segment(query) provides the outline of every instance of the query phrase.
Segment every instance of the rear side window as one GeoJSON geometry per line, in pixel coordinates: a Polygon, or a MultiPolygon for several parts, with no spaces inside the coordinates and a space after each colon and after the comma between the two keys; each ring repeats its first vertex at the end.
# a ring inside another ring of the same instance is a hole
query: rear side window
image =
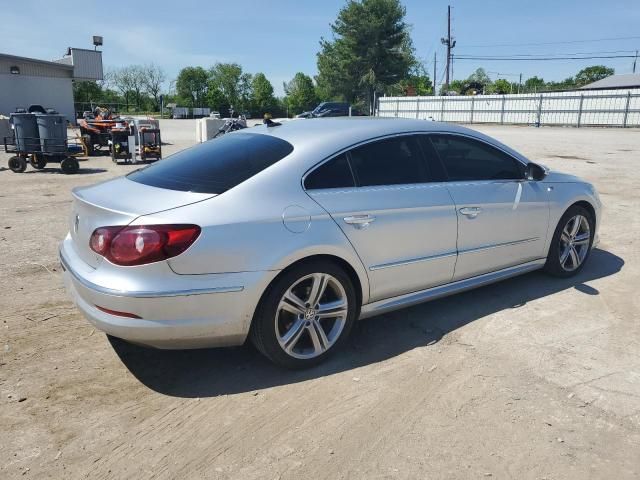
{"type": "Polygon", "coordinates": [[[346,154],[341,154],[319,167],[307,176],[304,183],[305,188],[309,190],[314,189],[337,188],[346,188],[355,186],[354,180],[346,154]]]}
{"type": "Polygon", "coordinates": [[[220,194],[236,186],[287,156],[293,151],[293,146],[284,140],[268,135],[249,133],[233,133],[211,140],[182,151],[140,170],[133,172],[126,177],[130,180],[147,185],[173,190],[203,193],[220,194]]]}
{"type": "Polygon", "coordinates": [[[351,164],[359,186],[368,186],[423,183],[429,181],[424,160],[416,138],[412,136],[406,136],[389,139],[371,143],[355,148],[350,152],[351,164]]]}
{"type": "Polygon", "coordinates": [[[484,143],[471,139],[454,135],[432,135],[431,140],[443,164],[449,179],[453,181],[478,180],[522,179],[524,175],[524,166],[519,162],[507,154],[484,143]]]}

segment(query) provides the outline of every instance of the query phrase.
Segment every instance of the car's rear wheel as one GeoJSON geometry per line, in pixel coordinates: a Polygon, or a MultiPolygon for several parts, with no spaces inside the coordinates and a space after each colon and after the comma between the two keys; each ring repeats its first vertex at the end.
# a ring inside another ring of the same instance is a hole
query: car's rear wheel
{"type": "Polygon", "coordinates": [[[251,330],[251,339],[255,346],[275,364],[288,368],[306,368],[320,363],[338,348],[347,337],[355,320],[357,310],[355,290],[349,276],[339,267],[332,263],[314,261],[298,265],[275,280],[262,299],[254,317],[251,330]]]}
{"type": "Polygon", "coordinates": [[[577,274],[584,266],[590,254],[595,228],[594,221],[589,211],[578,205],[574,205],[567,210],[560,220],[555,230],[544,269],[549,273],[559,277],[569,277],[577,274]]]}

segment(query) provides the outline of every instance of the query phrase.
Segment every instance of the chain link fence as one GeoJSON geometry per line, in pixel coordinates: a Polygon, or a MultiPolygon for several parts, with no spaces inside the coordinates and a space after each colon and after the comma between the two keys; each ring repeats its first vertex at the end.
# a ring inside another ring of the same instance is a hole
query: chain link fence
{"type": "Polygon", "coordinates": [[[378,116],[424,119],[458,123],[485,123],[571,126],[578,127],[585,126],[640,127],[640,88],[635,89],[585,91],[551,92],[535,94],[460,96],[397,97],[380,97],[378,107],[378,116]]]}

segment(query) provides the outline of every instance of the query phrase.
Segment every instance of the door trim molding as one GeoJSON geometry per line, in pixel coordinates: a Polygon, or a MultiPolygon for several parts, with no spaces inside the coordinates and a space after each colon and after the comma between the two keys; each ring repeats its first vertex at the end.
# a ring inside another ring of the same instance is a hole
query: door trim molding
{"type": "Polygon", "coordinates": [[[450,252],[446,253],[429,256],[416,258],[394,262],[383,264],[376,265],[369,267],[369,270],[372,271],[394,267],[408,265],[421,262],[444,258],[457,256],[457,252],[450,252]]]}
{"type": "Polygon", "coordinates": [[[458,251],[458,254],[461,255],[499,248],[504,247],[518,245],[533,242],[540,240],[540,237],[532,237],[526,239],[508,242],[473,248],[458,251]]]}

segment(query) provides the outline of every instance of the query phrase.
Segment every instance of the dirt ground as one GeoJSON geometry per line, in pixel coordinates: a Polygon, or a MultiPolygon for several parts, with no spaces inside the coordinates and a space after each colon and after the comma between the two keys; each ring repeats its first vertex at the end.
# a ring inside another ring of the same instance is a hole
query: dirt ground
{"type": "MultiPolygon", "coordinates": [[[[640,282],[640,130],[509,127],[476,127],[552,168],[578,174],[596,184],[605,206],[600,245],[578,278],[558,281],[537,272],[462,294],[359,322],[346,349],[322,366],[305,372],[282,371],[272,366],[250,347],[180,352],[155,351],[110,341],[79,314],[63,290],[56,246],[66,233],[71,188],[124,174],[136,167],[113,165],[107,156],[81,162],[81,173],[68,177],[53,169],[15,174],[5,168],[7,156],[0,153],[0,478],[115,478],[326,479],[503,478],[533,479],[640,478],[640,282]]],[[[193,121],[162,121],[166,154],[190,145],[196,136],[193,121]]]]}

